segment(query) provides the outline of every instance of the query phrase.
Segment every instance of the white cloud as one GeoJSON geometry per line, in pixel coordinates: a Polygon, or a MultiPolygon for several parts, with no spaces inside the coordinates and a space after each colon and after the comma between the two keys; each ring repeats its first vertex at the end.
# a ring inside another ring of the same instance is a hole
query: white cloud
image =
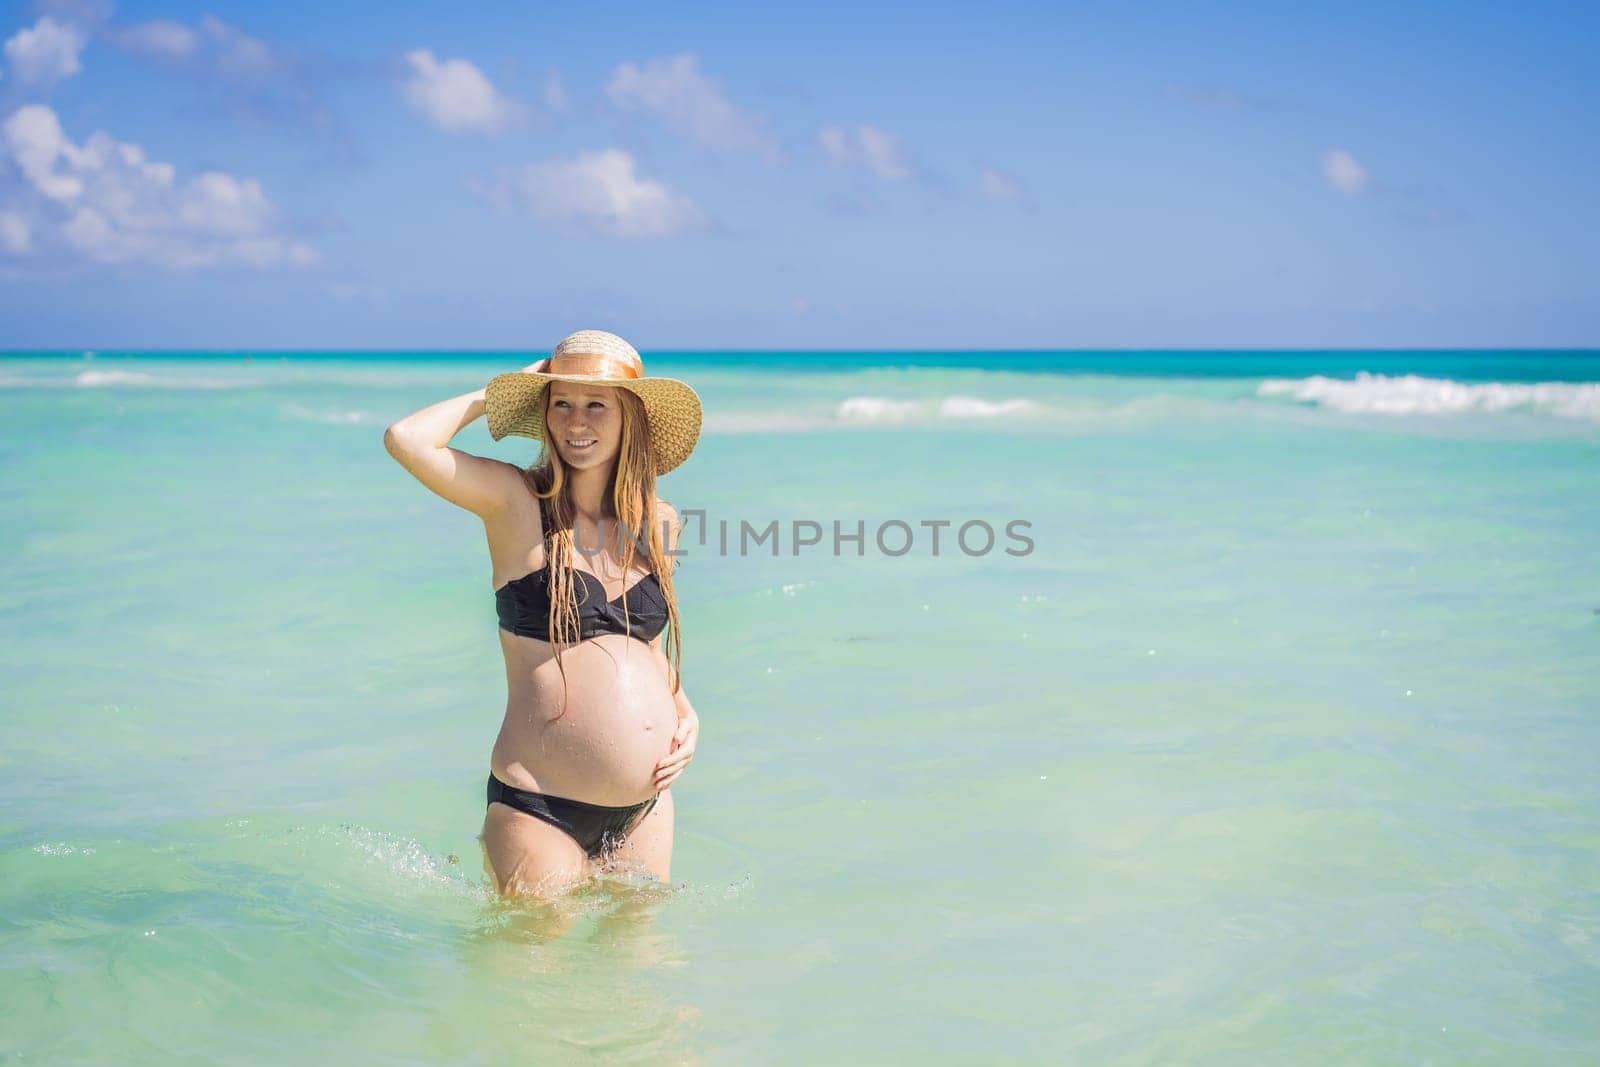
{"type": "Polygon", "coordinates": [[[415,49],[404,56],[413,74],[402,86],[402,92],[410,105],[419,115],[449,133],[492,133],[503,129],[514,118],[515,106],[497,91],[478,67],[463,59],[453,59],[440,63],[428,49],[415,49]]]}
{"type": "Polygon", "coordinates": [[[110,18],[114,6],[111,0],[34,0],[31,6],[40,13],[77,26],[90,28],[97,27],[110,18]]]}
{"type": "Polygon", "coordinates": [[[197,28],[173,20],[157,19],[106,31],[107,38],[118,47],[142,57],[188,67],[192,71],[213,76],[233,85],[258,92],[275,88],[295,79],[294,61],[263,40],[209,14],[200,19],[197,28]]]}
{"type": "Polygon", "coordinates": [[[30,231],[26,221],[20,214],[14,212],[0,211],[0,248],[15,255],[27,252],[30,246],[30,231]]]}
{"type": "Polygon", "coordinates": [[[893,135],[870,125],[860,124],[853,131],[832,127],[823,128],[818,135],[818,143],[829,162],[839,167],[861,167],[887,183],[909,181],[914,175],[913,168],[899,140],[893,135]]]}
{"type": "Polygon", "coordinates": [[[8,199],[7,249],[16,254],[36,249],[35,236],[73,257],[102,263],[135,262],[182,268],[241,264],[251,266],[304,265],[316,259],[312,248],[279,232],[277,213],[257,180],[209,170],[179,184],[172,164],[148,160],[141,146],[117,141],[102,131],[91,134],[80,147],[67,139],[53,110],[34,104],[15,111],[0,128],[0,160],[12,163],[24,179],[19,185],[0,185],[0,195],[8,199]],[[22,234],[20,249],[11,238],[22,234]]]}
{"type": "Polygon", "coordinates": [[[67,143],[54,112],[47,107],[37,105],[20,108],[9,118],[3,129],[7,153],[36,191],[52,201],[69,202],[83,195],[84,187],[82,178],[74,174],[59,174],[54,170],[57,159],[63,155],[64,148],[75,157],[79,151],[67,143]]]}
{"type": "Polygon", "coordinates": [[[211,41],[216,50],[215,65],[217,72],[228,79],[247,85],[264,86],[278,74],[284,65],[267,43],[207,14],[201,21],[201,30],[211,41]]]}
{"type": "Polygon", "coordinates": [[[181,23],[169,20],[153,20],[113,31],[114,42],[130,51],[155,59],[176,60],[188,58],[197,52],[201,46],[200,36],[196,31],[181,23]]]}
{"type": "Polygon", "coordinates": [[[699,70],[697,56],[687,52],[648,61],[642,68],[626,61],[616,68],[604,90],[613,103],[623,110],[654,115],[677,133],[710,148],[726,153],[751,152],[771,162],[782,161],[783,153],[777,138],[766,129],[766,118],[740,109],[725,97],[719,87],[699,70]]]}
{"type": "Polygon", "coordinates": [[[187,67],[193,72],[206,74],[247,90],[268,90],[295,79],[294,60],[263,40],[209,14],[200,19],[197,28],[173,20],[157,19],[125,27],[108,29],[106,35],[118,47],[142,57],[187,67]]]}
{"type": "Polygon", "coordinates": [[[1369,180],[1368,172],[1359,164],[1351,154],[1342,149],[1330,149],[1324,153],[1322,161],[1324,177],[1336,190],[1353,196],[1363,191],[1369,180]]]}
{"type": "Polygon", "coordinates": [[[848,165],[851,161],[851,150],[847,135],[841,130],[835,127],[827,127],[818,132],[818,142],[829,162],[841,166],[848,165]]]}
{"type": "Polygon", "coordinates": [[[705,216],[693,202],[657,181],[636,176],[634,158],[619,149],[601,151],[580,153],[576,158],[501,168],[492,180],[468,179],[468,189],[496,209],[527,211],[545,223],[579,229],[602,236],[635,240],[655,239],[698,230],[708,225],[705,216]]]}
{"type": "Polygon", "coordinates": [[[980,168],[980,188],[984,196],[990,199],[1013,203],[1025,203],[1028,199],[1028,191],[1021,179],[1012,174],[993,167],[984,166],[980,168]]]}
{"type": "Polygon", "coordinates": [[[545,82],[543,95],[546,108],[553,112],[564,112],[569,106],[569,97],[563,79],[558,71],[553,70],[548,73],[545,82]]]}
{"type": "Polygon", "coordinates": [[[208,107],[225,109],[231,117],[284,125],[299,137],[309,132],[339,136],[340,122],[321,99],[316,68],[293,49],[275,46],[209,14],[192,24],[164,19],[152,20],[124,27],[108,26],[99,31],[100,36],[123,51],[160,64],[196,80],[208,107]]]}
{"type": "Polygon", "coordinates": [[[4,50],[12,77],[23,85],[48,90],[55,82],[79,73],[81,68],[78,57],[86,42],[83,31],[44,15],[32,27],[20,30],[5,42],[4,50]]]}

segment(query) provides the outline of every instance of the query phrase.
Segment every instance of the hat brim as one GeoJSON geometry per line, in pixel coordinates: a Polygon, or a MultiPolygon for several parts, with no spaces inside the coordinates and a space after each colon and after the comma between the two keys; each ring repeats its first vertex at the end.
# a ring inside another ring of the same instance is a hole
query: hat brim
{"type": "Polygon", "coordinates": [[[545,416],[544,390],[551,381],[626,389],[640,398],[646,410],[654,472],[658,477],[680,466],[695,448],[703,419],[701,400],[690,386],[676,379],[657,377],[622,379],[515,371],[493,377],[485,388],[485,412],[491,437],[497,441],[511,434],[543,441],[545,416]]]}

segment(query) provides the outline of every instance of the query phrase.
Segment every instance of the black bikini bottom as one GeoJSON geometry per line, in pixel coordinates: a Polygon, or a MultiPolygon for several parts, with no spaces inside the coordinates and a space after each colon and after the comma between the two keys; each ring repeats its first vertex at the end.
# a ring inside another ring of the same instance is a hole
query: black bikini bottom
{"type": "Polygon", "coordinates": [[[487,785],[487,803],[499,802],[557,827],[572,837],[591,858],[596,858],[620,844],[656,804],[659,794],[639,804],[623,806],[601,806],[543,793],[517,789],[502,782],[491,772],[487,785]]]}

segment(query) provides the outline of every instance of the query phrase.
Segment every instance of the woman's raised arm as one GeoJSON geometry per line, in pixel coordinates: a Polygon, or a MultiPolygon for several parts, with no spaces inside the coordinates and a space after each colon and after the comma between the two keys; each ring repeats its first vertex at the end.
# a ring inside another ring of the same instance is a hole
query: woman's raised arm
{"type": "Polygon", "coordinates": [[[447,446],[454,435],[483,414],[485,389],[481,389],[433,404],[399,420],[387,427],[383,441],[390,455],[433,492],[447,500],[486,519],[503,512],[518,494],[527,493],[519,471],[512,464],[467,453],[447,446]]]}

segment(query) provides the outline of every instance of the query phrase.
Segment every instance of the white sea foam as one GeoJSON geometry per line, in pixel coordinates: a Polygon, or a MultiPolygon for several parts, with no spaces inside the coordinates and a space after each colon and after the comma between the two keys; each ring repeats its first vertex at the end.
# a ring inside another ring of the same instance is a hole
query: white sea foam
{"type": "Polygon", "coordinates": [[[1360,371],[1354,380],[1316,376],[1300,379],[1266,379],[1257,388],[1258,396],[1286,396],[1340,412],[1394,415],[1433,415],[1477,412],[1494,413],[1520,410],[1571,418],[1600,420],[1600,383],[1468,383],[1410,375],[1392,377],[1360,371]]]}
{"type": "Polygon", "coordinates": [[[230,380],[215,378],[187,378],[160,376],[141,372],[119,371],[82,371],[70,377],[40,377],[0,374],[0,388],[70,389],[75,388],[98,389],[214,389],[251,387],[260,384],[254,381],[230,380]]]}
{"type": "Polygon", "coordinates": [[[286,405],[282,411],[291,419],[337,425],[376,425],[381,417],[374,413],[358,410],[347,410],[317,411],[298,405],[286,405]]]}
{"type": "Polygon", "coordinates": [[[996,402],[992,402],[969,396],[950,396],[939,405],[939,415],[947,417],[972,418],[994,417],[1011,414],[1027,414],[1035,411],[1037,405],[1026,399],[1012,399],[996,402]]]}
{"type": "Polygon", "coordinates": [[[858,422],[900,422],[922,417],[955,418],[961,419],[988,418],[1006,415],[1036,415],[1044,411],[1031,400],[1016,398],[993,401],[965,395],[950,395],[936,402],[869,396],[853,396],[842,401],[834,411],[839,420],[858,422]]]}
{"type": "Polygon", "coordinates": [[[853,396],[842,401],[834,411],[837,418],[853,421],[898,421],[910,418],[917,413],[917,401],[870,396],[853,396]]]}
{"type": "Polygon", "coordinates": [[[303,387],[319,385],[349,386],[366,389],[435,387],[466,389],[473,381],[471,372],[418,370],[414,371],[350,370],[278,363],[264,360],[248,366],[222,367],[211,373],[204,367],[164,367],[154,370],[42,368],[40,373],[0,373],[0,388],[184,390],[207,389],[233,389],[248,390],[281,387],[303,387]]]}
{"type": "Polygon", "coordinates": [[[92,387],[130,385],[146,385],[157,384],[157,380],[151,375],[139,372],[115,371],[84,371],[77,374],[74,379],[75,384],[84,387],[92,387]]]}
{"type": "Polygon", "coordinates": [[[827,424],[823,419],[798,413],[777,411],[705,413],[702,430],[709,434],[736,434],[807,431],[821,428],[827,424]]]}
{"type": "Polygon", "coordinates": [[[946,419],[970,420],[1009,415],[1031,417],[1065,414],[1026,399],[1016,398],[994,401],[963,395],[953,395],[942,398],[909,399],[867,395],[850,396],[836,404],[831,415],[779,409],[756,411],[706,413],[704,431],[716,434],[736,434],[778,432],[802,432],[837,428],[841,424],[912,425],[946,419]]]}
{"type": "Polygon", "coordinates": [[[254,382],[199,376],[166,376],[134,371],[110,370],[90,370],[80,372],[73,377],[73,385],[84,388],[118,388],[123,387],[189,389],[220,389],[254,385],[254,382]]]}
{"type": "Polygon", "coordinates": [[[319,826],[315,832],[320,836],[330,837],[368,857],[380,867],[402,879],[413,882],[455,886],[461,881],[450,869],[448,860],[443,862],[425,846],[415,839],[358,825],[343,824],[338,826],[319,826]]]}

